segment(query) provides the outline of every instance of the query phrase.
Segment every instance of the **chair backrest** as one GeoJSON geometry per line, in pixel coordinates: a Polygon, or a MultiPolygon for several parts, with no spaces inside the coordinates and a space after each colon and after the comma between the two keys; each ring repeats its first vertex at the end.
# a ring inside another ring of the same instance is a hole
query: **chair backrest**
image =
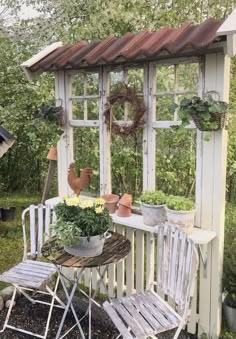
{"type": "Polygon", "coordinates": [[[45,206],[41,204],[37,206],[32,205],[24,210],[22,214],[22,225],[23,231],[24,249],[23,260],[27,259],[28,257],[35,258],[42,256],[41,251],[42,246],[44,242],[50,235],[50,229],[49,225],[54,222],[55,217],[55,213],[54,213],[50,206],[45,206]]]}
{"type": "Polygon", "coordinates": [[[158,225],[157,234],[157,268],[156,272],[157,282],[157,289],[162,292],[176,304],[178,313],[182,316],[188,313],[190,301],[194,290],[194,286],[196,278],[198,266],[198,254],[195,245],[191,239],[182,231],[178,227],[166,224],[158,225]]]}

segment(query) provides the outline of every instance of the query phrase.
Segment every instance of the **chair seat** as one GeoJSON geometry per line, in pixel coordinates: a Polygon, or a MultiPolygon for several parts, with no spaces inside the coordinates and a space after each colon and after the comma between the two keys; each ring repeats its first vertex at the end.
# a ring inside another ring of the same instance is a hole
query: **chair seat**
{"type": "Polygon", "coordinates": [[[129,296],[118,299],[111,299],[110,303],[106,301],[103,305],[104,308],[120,332],[122,336],[126,339],[141,338],[157,334],[178,327],[182,319],[174,310],[153,291],[146,291],[146,292],[134,294],[129,296]],[[127,327],[131,330],[129,332],[127,327]]]}
{"type": "Polygon", "coordinates": [[[35,289],[39,288],[52,274],[56,272],[56,269],[54,265],[50,263],[36,261],[30,260],[25,260],[15,266],[9,270],[0,275],[0,281],[19,285],[23,287],[35,289]]]}

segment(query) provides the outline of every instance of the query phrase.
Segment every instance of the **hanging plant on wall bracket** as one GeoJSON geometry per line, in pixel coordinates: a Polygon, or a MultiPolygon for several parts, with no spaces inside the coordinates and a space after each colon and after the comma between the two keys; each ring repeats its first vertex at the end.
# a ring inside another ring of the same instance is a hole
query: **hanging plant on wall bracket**
{"type": "Polygon", "coordinates": [[[143,101],[137,94],[135,88],[128,85],[124,83],[119,83],[116,87],[112,92],[108,98],[108,100],[105,106],[104,117],[105,115],[105,120],[110,130],[116,134],[123,135],[129,135],[135,132],[139,128],[143,126],[145,122],[145,118],[144,117],[147,110],[145,105],[143,101]],[[129,103],[133,111],[133,117],[132,121],[117,121],[113,113],[113,109],[115,104],[124,104],[129,103]]]}
{"type": "Polygon", "coordinates": [[[172,105],[171,110],[173,113],[177,108],[178,116],[182,121],[182,126],[184,127],[189,124],[192,118],[197,128],[201,131],[216,131],[225,128],[227,124],[227,118],[228,104],[222,101],[213,99],[211,95],[210,95],[213,91],[208,93],[202,98],[194,95],[191,99],[185,98],[181,100],[179,105],[175,104],[172,105]]]}

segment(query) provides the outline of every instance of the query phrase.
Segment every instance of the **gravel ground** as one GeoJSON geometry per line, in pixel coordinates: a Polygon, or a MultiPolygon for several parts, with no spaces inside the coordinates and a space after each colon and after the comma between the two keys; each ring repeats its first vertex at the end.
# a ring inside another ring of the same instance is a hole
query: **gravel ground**
{"type": "MultiPolygon", "coordinates": [[[[17,305],[13,308],[10,320],[10,324],[15,326],[19,325],[23,328],[36,333],[43,334],[43,327],[46,323],[48,307],[44,305],[40,304],[33,305],[24,298],[22,297],[17,301],[17,305]]],[[[92,339],[114,339],[119,334],[110,319],[107,315],[106,312],[94,305],[92,307],[92,339]]],[[[50,325],[50,329],[47,338],[54,339],[62,316],[63,311],[59,309],[54,309],[50,325]]],[[[7,329],[0,336],[1,339],[32,339],[32,336],[31,336],[7,329]]],[[[79,308],[78,305],[78,297],[75,297],[74,304],[78,317],[80,317],[85,313],[88,304],[86,299],[83,297],[79,299],[79,308]]],[[[69,312],[63,329],[65,330],[70,328],[74,323],[74,318],[72,312],[69,312]]],[[[77,328],[76,328],[68,334],[65,338],[72,339],[79,339],[81,337],[77,328]]],[[[84,331],[86,338],[88,337],[88,319],[87,317],[80,323],[84,331]]],[[[157,337],[161,339],[168,339],[173,338],[173,332],[170,331],[157,337]]],[[[6,313],[7,310],[0,312],[0,328],[2,328],[6,313]]],[[[186,339],[190,337],[183,331],[178,339],[186,339]]]]}

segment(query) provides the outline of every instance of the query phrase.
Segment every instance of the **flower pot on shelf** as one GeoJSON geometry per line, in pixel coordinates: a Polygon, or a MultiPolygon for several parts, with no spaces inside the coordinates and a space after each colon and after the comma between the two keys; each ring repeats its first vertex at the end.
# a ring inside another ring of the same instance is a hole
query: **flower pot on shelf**
{"type": "Polygon", "coordinates": [[[105,201],[104,207],[108,209],[109,213],[112,214],[116,212],[117,206],[119,200],[119,196],[114,194],[105,194],[107,195],[102,195],[101,198],[103,198],[105,201]]]}
{"type": "Polygon", "coordinates": [[[226,296],[223,303],[223,308],[225,317],[228,327],[231,332],[236,332],[236,301],[232,301],[229,296],[226,296]]]}
{"type": "Polygon", "coordinates": [[[130,217],[131,215],[132,197],[130,194],[125,193],[121,198],[119,202],[118,207],[117,215],[121,217],[130,217]]]}
{"type": "Polygon", "coordinates": [[[193,231],[195,215],[195,210],[187,211],[179,211],[166,208],[166,210],[167,220],[170,225],[176,225],[188,235],[192,233],[193,231]]]}
{"type": "Polygon", "coordinates": [[[166,206],[167,222],[171,225],[176,225],[187,234],[191,234],[193,230],[194,225],[195,213],[195,204],[193,200],[182,196],[178,196],[170,195],[167,197],[166,206]]]}
{"type": "Polygon", "coordinates": [[[16,215],[16,207],[10,207],[6,208],[1,208],[1,217],[2,221],[10,221],[15,219],[16,215]]]}
{"type": "Polygon", "coordinates": [[[104,234],[100,235],[93,236],[87,237],[80,237],[78,244],[69,246],[67,245],[64,246],[65,251],[72,255],[77,256],[90,257],[98,256],[102,253],[105,240],[108,237],[105,232],[104,234]]]}
{"type": "Polygon", "coordinates": [[[149,191],[143,192],[140,198],[141,202],[141,209],[143,217],[143,223],[149,226],[154,226],[166,220],[166,213],[165,208],[166,196],[161,190],[158,190],[154,191],[149,191]]]}
{"type": "Polygon", "coordinates": [[[153,226],[157,225],[157,224],[165,221],[166,220],[166,216],[165,205],[153,205],[141,203],[141,209],[143,217],[143,220],[144,224],[149,226],[153,226]]]}

